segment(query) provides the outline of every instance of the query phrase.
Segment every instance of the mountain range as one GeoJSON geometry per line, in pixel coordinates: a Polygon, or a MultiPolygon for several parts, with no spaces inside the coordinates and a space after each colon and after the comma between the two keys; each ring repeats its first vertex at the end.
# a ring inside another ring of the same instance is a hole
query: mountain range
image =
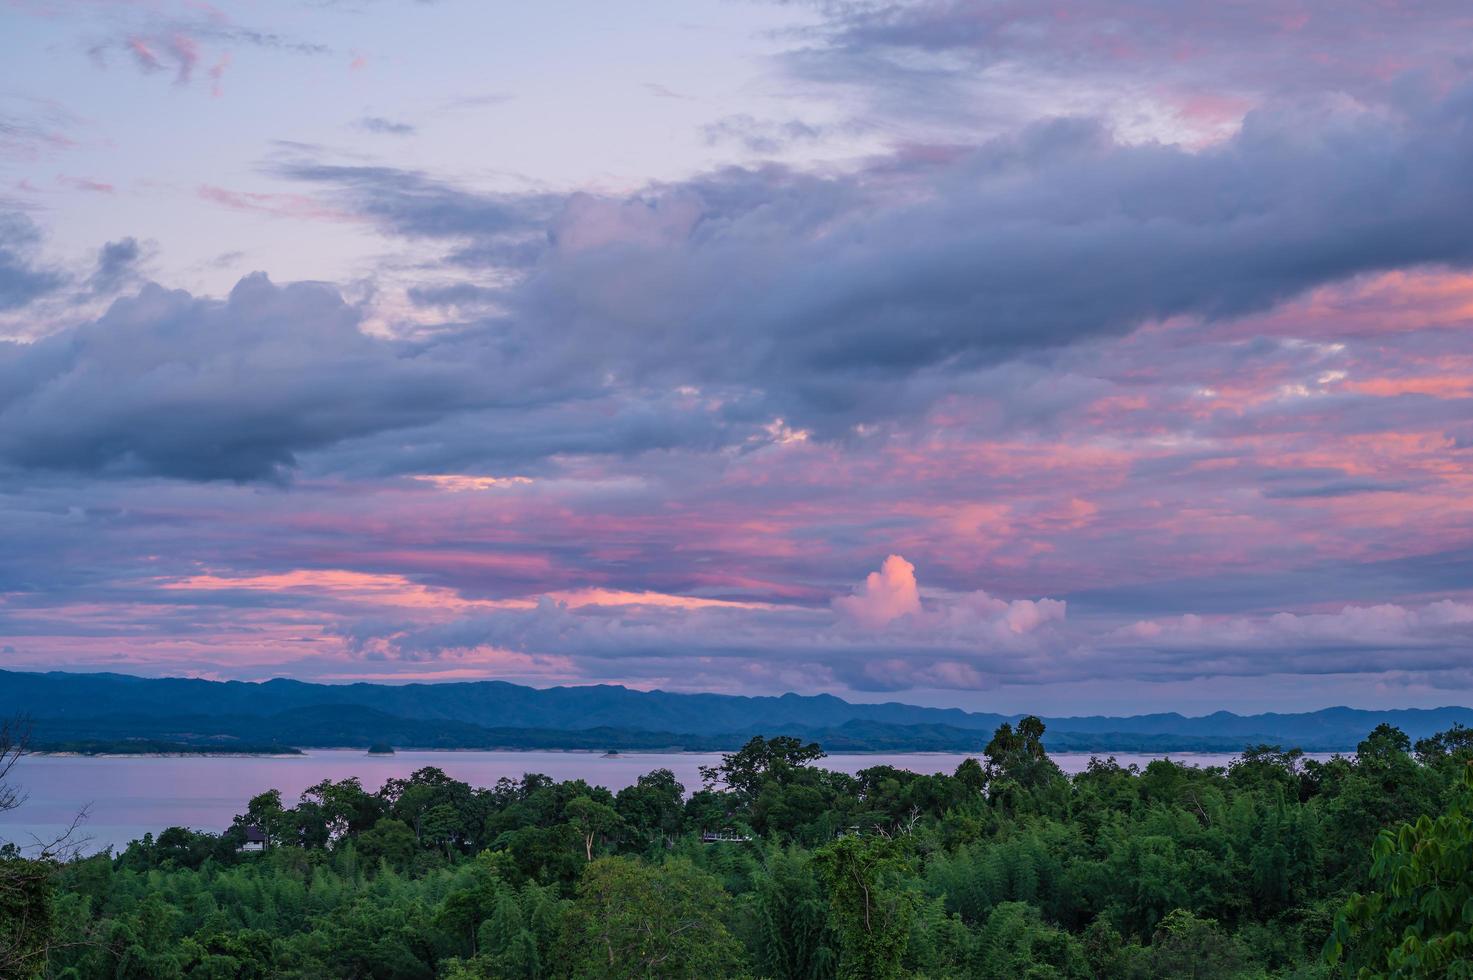
{"type": "MultiPolygon", "coordinates": [[[[711,751],[736,748],[753,735],[789,734],[818,742],[830,751],[980,751],[998,725],[1023,716],[899,704],[852,703],[831,695],[758,697],[634,690],[615,685],[534,688],[496,681],[393,685],[358,683],[332,686],[278,678],[260,683],[88,673],[0,671],[0,718],[23,714],[31,718],[37,748],[81,743],[104,747],[136,740],[195,747],[359,747],[384,741],[402,748],[682,749],[711,751]]],[[[1045,717],[1047,746],[1053,751],[1238,751],[1248,745],[1266,743],[1315,751],[1349,751],[1379,723],[1391,723],[1416,739],[1458,724],[1473,726],[1473,708],[1375,710],[1334,707],[1312,712],[1239,715],[1223,711],[1195,718],[1172,713],[1126,716],[1045,717]]]]}

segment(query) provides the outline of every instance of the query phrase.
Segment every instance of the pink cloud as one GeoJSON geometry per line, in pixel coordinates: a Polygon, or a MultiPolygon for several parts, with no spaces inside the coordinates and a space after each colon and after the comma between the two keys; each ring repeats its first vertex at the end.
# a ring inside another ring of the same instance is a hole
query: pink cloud
{"type": "Polygon", "coordinates": [[[200,56],[198,46],[194,39],[184,33],[175,33],[169,37],[167,42],[176,62],[177,67],[176,84],[183,85],[189,82],[200,56]]]}
{"type": "Polygon", "coordinates": [[[114,194],[116,189],[113,184],[89,179],[64,176],[57,176],[57,182],[74,189],[109,194],[114,194]]]}
{"type": "Polygon", "coordinates": [[[615,244],[652,247],[674,244],[686,238],[704,212],[704,203],[694,195],[674,195],[647,201],[636,199],[619,201],[587,194],[575,194],[568,200],[563,213],[554,224],[553,235],[559,248],[565,251],[574,252],[615,244]]]}
{"type": "Polygon", "coordinates": [[[688,610],[703,609],[736,609],[755,610],[776,608],[772,603],[743,602],[686,595],[677,595],[648,591],[636,592],[602,588],[583,588],[549,592],[547,597],[573,608],[588,606],[647,606],[688,610]]]}
{"type": "Polygon", "coordinates": [[[487,476],[460,474],[424,474],[412,476],[413,479],[431,484],[437,489],[452,493],[480,491],[530,485],[534,482],[531,478],[520,476],[487,476]]]}
{"type": "Polygon", "coordinates": [[[920,613],[921,605],[915,574],[915,566],[900,556],[892,554],[885,559],[879,571],[870,573],[863,584],[851,595],[834,598],[833,605],[838,612],[867,628],[874,629],[887,626],[900,617],[920,613]]]}
{"type": "Polygon", "coordinates": [[[530,601],[503,600],[499,601],[467,600],[451,589],[423,585],[399,574],[381,574],[335,569],[299,569],[286,572],[251,575],[225,576],[208,573],[194,575],[161,583],[159,587],[168,591],[199,591],[203,592],[240,591],[275,593],[287,598],[309,594],[322,595],[353,604],[400,607],[449,614],[496,608],[524,608],[533,605],[530,601]]]}
{"type": "Polygon", "coordinates": [[[211,185],[201,184],[196,191],[198,197],[234,211],[310,220],[343,221],[347,222],[360,220],[355,216],[328,206],[308,196],[296,194],[235,191],[211,185]]]}
{"type": "Polygon", "coordinates": [[[141,71],[150,72],[161,70],[163,66],[159,58],[147,40],[137,36],[129,36],[125,43],[127,48],[132,54],[141,71]]]}
{"type": "Polygon", "coordinates": [[[231,63],[232,58],[230,52],[225,52],[220,57],[216,64],[210,68],[209,74],[212,84],[212,96],[218,98],[223,94],[222,81],[224,73],[231,63]]]}
{"type": "Polygon", "coordinates": [[[184,0],[184,7],[200,12],[205,15],[207,19],[216,24],[224,24],[229,23],[230,17],[222,10],[204,0],[184,0]]]}

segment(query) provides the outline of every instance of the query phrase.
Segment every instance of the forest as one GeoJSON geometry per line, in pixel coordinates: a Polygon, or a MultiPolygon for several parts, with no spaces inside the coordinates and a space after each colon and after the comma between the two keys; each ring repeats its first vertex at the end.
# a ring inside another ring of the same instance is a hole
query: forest
{"type": "Polygon", "coordinates": [[[1159,759],[1140,769],[1100,757],[1073,778],[1062,774],[1043,748],[1044,724],[1032,717],[1000,726],[982,754],[947,774],[924,775],[880,765],[850,775],[824,770],[820,746],[789,737],[754,738],[686,789],[665,769],[619,791],[531,774],[478,789],[428,767],[371,791],[353,780],[319,783],[291,802],[273,790],[250,799],[223,835],[172,827],[115,852],[68,859],[0,856],[0,976],[92,978],[620,978],[1152,978],[1473,977],[1473,730],[1458,727],[1415,743],[1391,725],[1380,725],[1351,755],[1320,762],[1275,746],[1251,747],[1226,768],[1197,768],[1159,759]],[[243,850],[248,831],[267,840],[259,853],[243,850]]]}

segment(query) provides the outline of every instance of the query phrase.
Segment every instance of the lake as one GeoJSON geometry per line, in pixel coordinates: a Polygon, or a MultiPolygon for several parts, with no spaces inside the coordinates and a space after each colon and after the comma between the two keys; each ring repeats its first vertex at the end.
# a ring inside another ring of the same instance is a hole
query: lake
{"type": "MultiPolygon", "coordinates": [[[[418,769],[432,765],[474,786],[489,787],[502,777],[518,778],[526,772],[543,773],[558,781],[577,778],[617,791],[653,769],[669,768],[689,791],[700,787],[699,766],[718,763],[720,753],[626,753],[612,758],[593,752],[533,751],[403,751],[391,756],[369,756],[358,750],[312,750],[296,757],[28,756],[10,773],[27,797],[25,804],[0,821],[0,838],[22,844],[57,836],[83,806],[91,811],[81,830],[90,850],[124,847],[131,840],[175,825],[213,832],[224,831],[253,795],[276,787],[290,803],[306,788],[325,779],[338,780],[356,776],[369,791],[377,790],[388,778],[406,776],[418,769]]],[[[830,754],[820,763],[827,769],[852,773],[881,763],[923,773],[952,772],[967,755],[946,753],[830,754]]],[[[1192,766],[1225,765],[1237,756],[1227,753],[1175,753],[1169,757],[1192,766]]],[[[1062,753],[1051,756],[1068,773],[1085,770],[1090,753],[1062,753]]],[[[1118,763],[1144,766],[1160,755],[1116,753],[1118,763]]]]}

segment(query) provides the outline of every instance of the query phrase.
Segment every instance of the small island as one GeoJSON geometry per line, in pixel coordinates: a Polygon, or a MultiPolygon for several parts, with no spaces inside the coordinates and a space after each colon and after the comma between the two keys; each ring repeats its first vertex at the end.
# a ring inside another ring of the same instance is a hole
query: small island
{"type": "Polygon", "coordinates": [[[395,755],[395,750],[391,744],[385,743],[374,743],[367,749],[367,754],[376,756],[389,755],[395,755]]]}

